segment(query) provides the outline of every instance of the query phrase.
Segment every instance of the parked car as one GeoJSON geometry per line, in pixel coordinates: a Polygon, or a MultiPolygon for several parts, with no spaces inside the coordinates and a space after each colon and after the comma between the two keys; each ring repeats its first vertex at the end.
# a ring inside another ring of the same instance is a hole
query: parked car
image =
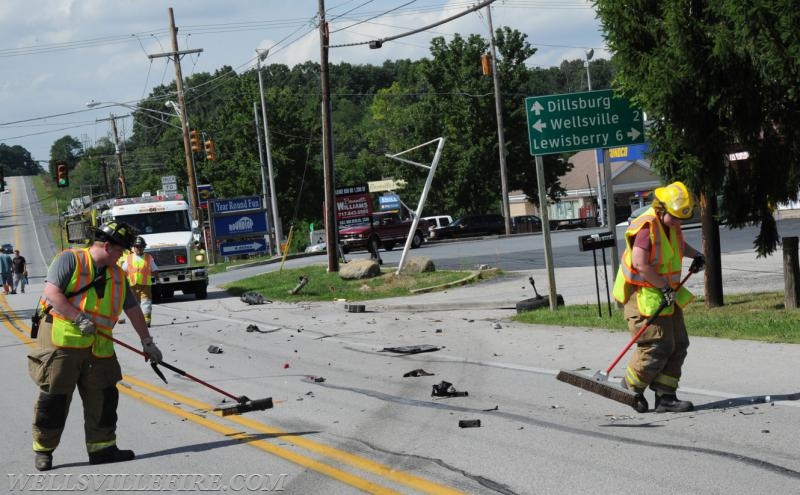
{"type": "Polygon", "coordinates": [[[423,219],[429,221],[430,227],[435,228],[446,226],[453,222],[452,216],[448,215],[439,215],[435,216],[422,217],[423,219]]]}
{"type": "Polygon", "coordinates": [[[523,215],[521,216],[515,216],[511,218],[512,229],[512,233],[523,233],[540,232],[542,229],[542,223],[540,217],[533,215],[523,215]]]}
{"type": "Polygon", "coordinates": [[[421,218],[427,221],[429,225],[428,229],[425,231],[425,235],[430,238],[430,233],[433,229],[446,226],[453,222],[453,218],[449,215],[437,215],[435,216],[430,216],[421,218]]]}
{"type": "MultiPolygon", "coordinates": [[[[372,218],[366,222],[347,226],[339,230],[339,240],[344,253],[360,249],[368,249],[369,244],[374,242],[378,246],[388,251],[392,250],[396,245],[405,243],[412,223],[412,218],[402,218],[400,211],[395,210],[390,211],[372,213],[372,218]]],[[[428,229],[428,222],[421,219],[417,225],[417,229],[411,235],[411,248],[416,249],[424,242],[424,234],[428,229]]]]}
{"type": "Polygon", "coordinates": [[[467,215],[457,219],[448,225],[443,227],[435,228],[430,231],[430,239],[441,239],[457,237],[477,236],[486,235],[499,235],[505,233],[505,226],[503,216],[496,214],[487,214],[483,215],[467,215]]]}
{"type": "Polygon", "coordinates": [[[13,245],[9,243],[4,243],[0,248],[1,251],[5,253],[9,254],[13,253],[13,245]]]}

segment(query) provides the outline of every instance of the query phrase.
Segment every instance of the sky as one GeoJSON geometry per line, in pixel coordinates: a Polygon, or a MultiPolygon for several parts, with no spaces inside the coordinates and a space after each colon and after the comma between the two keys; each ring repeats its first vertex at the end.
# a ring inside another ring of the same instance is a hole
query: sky
{"type": "MultiPolygon", "coordinates": [[[[109,114],[126,115],[130,110],[115,103],[134,105],[148,96],[153,88],[174,81],[175,69],[169,58],[148,56],[172,51],[168,11],[171,6],[178,31],[178,50],[202,49],[202,53],[185,55],[181,63],[184,78],[196,73],[213,73],[226,64],[241,74],[256,65],[256,49],[270,49],[264,64],[279,63],[291,65],[320,59],[320,45],[317,25],[319,0],[1,0],[0,13],[0,144],[25,146],[35,160],[47,161],[52,143],[68,134],[89,146],[110,133],[109,114]],[[110,102],[97,108],[86,108],[87,101],[110,102]]],[[[456,15],[481,2],[460,0],[324,0],[331,33],[330,63],[381,64],[384,60],[429,58],[429,41],[437,35],[450,40],[454,33],[488,35],[486,8],[425,31],[385,43],[381,49],[371,50],[367,44],[337,47],[400,35],[456,15]]],[[[492,5],[492,22],[495,28],[506,26],[523,32],[538,52],[527,61],[530,66],[556,67],[564,60],[584,59],[586,49],[594,49],[594,59],[609,57],[592,3],[585,0],[496,0],[492,5]]],[[[130,135],[131,118],[117,120],[122,137],[130,135]]]]}

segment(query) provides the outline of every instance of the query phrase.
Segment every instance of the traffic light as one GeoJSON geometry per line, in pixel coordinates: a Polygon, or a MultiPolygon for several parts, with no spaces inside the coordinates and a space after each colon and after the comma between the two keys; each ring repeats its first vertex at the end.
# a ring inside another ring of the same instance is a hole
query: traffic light
{"type": "Polygon", "coordinates": [[[216,160],[215,145],[213,141],[214,140],[209,139],[204,142],[204,143],[206,155],[206,159],[209,160],[216,160]]]}
{"type": "Polygon", "coordinates": [[[61,163],[57,165],[57,187],[60,188],[68,187],[69,183],[68,168],[66,164],[61,163]]]}
{"type": "Polygon", "coordinates": [[[200,152],[200,141],[198,132],[195,130],[191,130],[189,134],[190,134],[190,139],[191,151],[194,152],[200,152]]]}

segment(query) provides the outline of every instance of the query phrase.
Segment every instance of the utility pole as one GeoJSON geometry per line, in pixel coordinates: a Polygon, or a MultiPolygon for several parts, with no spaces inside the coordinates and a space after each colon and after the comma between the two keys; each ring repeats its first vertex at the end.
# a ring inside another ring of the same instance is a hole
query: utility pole
{"type": "Polygon", "coordinates": [[[328,261],[328,272],[339,272],[337,237],[336,207],[334,189],[334,174],[332,144],[332,129],[330,110],[330,92],[328,66],[329,34],[328,25],[325,19],[325,11],[324,0],[319,0],[320,36],[320,44],[321,52],[320,65],[322,104],[323,158],[326,241],[328,261]]]}
{"type": "Polygon", "coordinates": [[[128,195],[122,157],[122,152],[119,141],[116,123],[117,116],[111,113],[109,119],[98,119],[97,122],[110,121],[116,150],[117,168],[119,190],[122,197],[126,197],[128,195]]]}
{"type": "MultiPolygon", "coordinates": [[[[257,138],[260,164],[262,191],[262,201],[264,206],[266,223],[269,224],[269,207],[267,189],[267,184],[265,168],[264,153],[262,147],[261,134],[259,129],[260,123],[259,125],[257,103],[253,102],[254,117],[255,123],[255,129],[257,138]]],[[[275,253],[275,245],[269,241],[269,231],[265,235],[265,241],[270,247],[270,254],[275,253]]]]}
{"type": "Polygon", "coordinates": [[[491,14],[491,5],[486,6],[489,31],[489,37],[491,52],[492,73],[494,88],[498,139],[499,147],[499,157],[503,213],[506,235],[511,235],[511,222],[507,174],[506,149],[504,135],[502,109],[501,89],[500,85],[499,76],[497,72],[496,51],[494,41],[494,33],[491,14]]]}
{"type": "MultiPolygon", "coordinates": [[[[603,194],[601,184],[600,164],[598,162],[597,150],[593,149],[593,160],[595,167],[597,182],[597,192],[598,214],[600,226],[605,226],[606,224],[603,200],[603,194]]],[[[585,52],[586,59],[584,63],[586,70],[588,91],[592,91],[592,87],[590,71],[590,61],[594,54],[594,49],[587,49],[585,52]]],[[[611,180],[608,177],[607,180],[611,180]]]]}
{"type": "Polygon", "coordinates": [[[269,181],[271,197],[271,209],[273,218],[275,237],[275,250],[278,255],[284,254],[281,248],[281,242],[283,235],[282,228],[278,211],[276,190],[274,180],[274,171],[272,163],[268,124],[266,109],[266,102],[263,83],[261,62],[265,59],[268,54],[268,50],[256,50],[257,54],[257,65],[261,104],[263,123],[266,154],[266,161],[269,173],[268,177],[269,181]]]}
{"type": "Polygon", "coordinates": [[[175,26],[173,9],[168,7],[169,25],[172,42],[172,51],[170,52],[148,55],[148,58],[152,59],[166,57],[173,59],[175,67],[176,77],[177,96],[181,122],[186,162],[190,204],[193,214],[193,218],[199,222],[200,218],[198,195],[193,161],[189,135],[188,120],[185,105],[183,84],[180,59],[182,55],[202,52],[204,49],[197,49],[178,51],[177,30],[175,26]]]}

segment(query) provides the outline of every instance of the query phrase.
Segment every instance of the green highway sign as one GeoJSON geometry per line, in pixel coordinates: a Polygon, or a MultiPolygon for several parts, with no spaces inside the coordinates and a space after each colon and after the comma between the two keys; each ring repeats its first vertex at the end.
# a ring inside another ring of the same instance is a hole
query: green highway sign
{"type": "Polygon", "coordinates": [[[531,155],[554,154],[588,149],[617,147],[644,142],[644,122],[642,110],[632,107],[627,99],[614,97],[612,90],[593,91],[531,97],[526,98],[526,105],[530,150],[531,155]]]}

